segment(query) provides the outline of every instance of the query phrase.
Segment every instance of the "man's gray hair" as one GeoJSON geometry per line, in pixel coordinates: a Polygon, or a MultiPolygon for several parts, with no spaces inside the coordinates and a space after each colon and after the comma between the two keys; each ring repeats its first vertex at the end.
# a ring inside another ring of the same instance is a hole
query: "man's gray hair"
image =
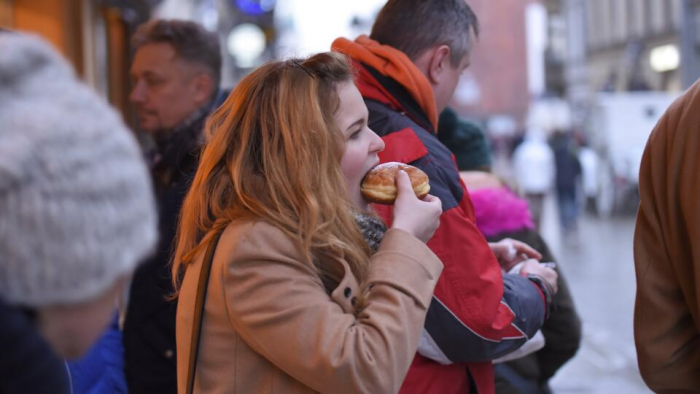
{"type": "Polygon", "coordinates": [[[202,26],[193,22],[182,20],[152,20],[140,26],[132,37],[132,47],[136,50],[145,44],[160,43],[167,43],[173,46],[178,57],[188,62],[202,65],[206,67],[213,81],[213,95],[219,86],[221,74],[222,56],[218,36],[214,33],[208,31],[202,26]]]}
{"type": "Polygon", "coordinates": [[[456,68],[471,49],[473,39],[478,37],[479,31],[478,19],[465,0],[389,0],[380,12],[373,26],[370,38],[382,44],[396,48],[408,56],[411,60],[415,60],[428,49],[440,45],[450,46],[451,52],[450,62],[456,68]]]}

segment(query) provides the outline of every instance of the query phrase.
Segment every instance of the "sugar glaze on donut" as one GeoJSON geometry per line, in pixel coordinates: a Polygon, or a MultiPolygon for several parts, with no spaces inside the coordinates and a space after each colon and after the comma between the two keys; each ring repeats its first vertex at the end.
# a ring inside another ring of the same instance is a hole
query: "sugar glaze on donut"
{"type": "Polygon", "coordinates": [[[388,162],[375,167],[367,173],[362,182],[361,187],[361,191],[362,195],[367,201],[380,204],[391,205],[395,202],[397,195],[396,175],[399,170],[403,170],[409,175],[414,192],[418,198],[424,198],[428,193],[430,189],[428,176],[421,170],[413,166],[397,162],[388,162]]]}

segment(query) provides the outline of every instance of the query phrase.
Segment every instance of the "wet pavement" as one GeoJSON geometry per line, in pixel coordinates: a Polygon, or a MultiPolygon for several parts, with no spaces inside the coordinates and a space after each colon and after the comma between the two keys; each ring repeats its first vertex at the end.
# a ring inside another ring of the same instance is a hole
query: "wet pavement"
{"type": "Polygon", "coordinates": [[[554,253],[571,289],[575,304],[583,322],[583,342],[577,355],[564,366],[551,381],[553,392],[559,394],[578,393],[623,394],[651,393],[642,382],[637,366],[632,324],[635,288],[632,242],[634,227],[634,214],[603,220],[590,215],[579,218],[579,235],[577,239],[564,238],[559,232],[554,199],[548,198],[543,218],[542,233],[554,253]]]}

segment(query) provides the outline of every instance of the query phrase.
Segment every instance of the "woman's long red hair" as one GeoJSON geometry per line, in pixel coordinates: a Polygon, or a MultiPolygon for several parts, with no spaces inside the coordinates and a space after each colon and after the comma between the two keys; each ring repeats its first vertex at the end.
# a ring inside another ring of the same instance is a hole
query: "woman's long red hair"
{"type": "Polygon", "coordinates": [[[186,267],[205,246],[214,232],[239,219],[263,220],[277,227],[293,240],[308,263],[314,266],[329,291],[338,284],[344,274],[336,269],[337,264],[325,264],[330,259],[345,259],[360,282],[365,276],[370,252],[356,223],[340,166],[345,141],[335,123],[334,114],[339,107],[338,84],[353,82],[353,72],[348,60],[342,55],[330,52],[318,54],[307,59],[267,63],[243,79],[220,108],[207,121],[208,142],[204,148],[198,170],[182,206],[172,270],[176,296],[186,267]]]}

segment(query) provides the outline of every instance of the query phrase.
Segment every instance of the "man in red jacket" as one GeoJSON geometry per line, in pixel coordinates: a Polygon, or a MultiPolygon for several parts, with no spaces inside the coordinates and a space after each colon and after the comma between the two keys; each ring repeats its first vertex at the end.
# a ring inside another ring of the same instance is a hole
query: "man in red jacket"
{"type": "MultiPolygon", "coordinates": [[[[443,201],[441,225],[428,245],[443,261],[445,268],[439,281],[428,314],[419,349],[402,388],[402,393],[494,393],[494,382],[492,360],[516,350],[539,329],[545,318],[549,298],[555,290],[556,272],[539,266],[534,259],[525,263],[524,276],[502,275],[499,263],[507,269],[522,253],[539,259],[539,254],[524,244],[508,241],[490,246],[477,229],[472,205],[451,153],[437,138],[437,118],[452,96],[462,71],[468,67],[471,44],[478,34],[477,18],[464,0],[389,0],[378,16],[370,37],[360,36],[354,41],[338,38],[331,49],[345,54],[354,60],[358,70],[357,84],[369,109],[369,127],[384,139],[386,147],[380,155],[381,162],[398,161],[419,167],[430,176],[431,192],[443,201]]],[[[376,207],[387,223],[391,217],[390,208],[376,207]]]]}

